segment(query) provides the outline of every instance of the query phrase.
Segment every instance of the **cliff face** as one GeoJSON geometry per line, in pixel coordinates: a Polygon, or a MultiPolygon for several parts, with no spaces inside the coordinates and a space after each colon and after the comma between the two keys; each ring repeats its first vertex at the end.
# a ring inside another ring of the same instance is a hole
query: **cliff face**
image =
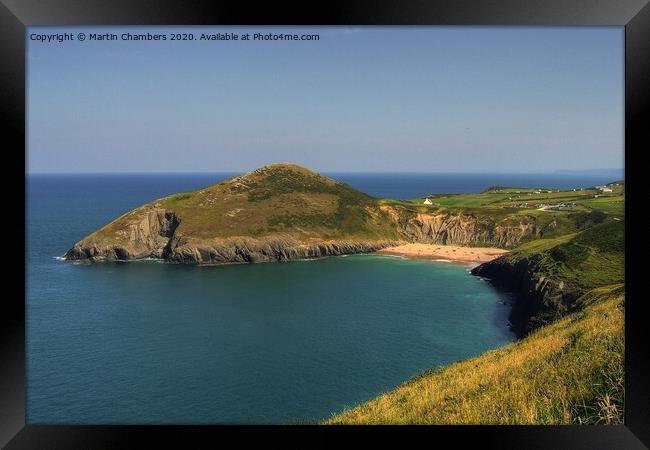
{"type": "Polygon", "coordinates": [[[267,239],[232,238],[216,241],[211,243],[195,244],[182,243],[182,238],[180,244],[175,246],[167,257],[168,261],[180,263],[220,264],[270,262],[314,258],[329,256],[372,252],[398,243],[393,241],[367,242],[346,242],[340,241],[309,244],[303,244],[290,237],[274,237],[267,239]]]}
{"type": "Polygon", "coordinates": [[[556,281],[538,273],[536,258],[521,259],[515,262],[509,260],[506,255],[480,265],[471,270],[471,274],[486,278],[498,289],[510,292],[514,295],[514,300],[510,314],[510,320],[513,330],[521,337],[541,326],[552,322],[564,316],[570,307],[579,296],[579,292],[562,281],[556,281]]]}
{"type": "Polygon", "coordinates": [[[258,238],[238,237],[207,239],[197,239],[178,232],[181,219],[172,211],[152,209],[134,215],[127,226],[116,232],[117,238],[104,243],[100,237],[92,235],[74,245],[64,256],[69,260],[86,260],[94,262],[116,260],[130,260],[148,258],[163,258],[170,262],[208,264],[225,264],[281,261],[347,254],[372,252],[401,242],[392,240],[366,241],[325,241],[310,243],[301,242],[289,234],[258,238]]]}
{"type": "Polygon", "coordinates": [[[625,283],[625,222],[623,217],[602,218],[598,223],[589,223],[574,233],[524,243],[508,254],[474,268],[472,274],[486,277],[498,288],[512,292],[515,296],[511,316],[511,322],[517,331],[524,334],[580,308],[577,299],[592,290],[608,286],[621,285],[625,283]]]}
{"type": "Polygon", "coordinates": [[[76,260],[88,259],[93,261],[108,260],[120,260],[139,259],[151,257],[158,258],[166,257],[169,250],[169,245],[180,222],[180,218],[173,212],[159,209],[150,209],[137,214],[129,213],[131,217],[126,227],[115,232],[114,238],[109,242],[96,238],[92,235],[74,245],[65,255],[65,259],[76,260]]]}
{"type": "Polygon", "coordinates": [[[447,245],[476,246],[480,245],[504,248],[512,248],[523,241],[539,237],[540,231],[534,222],[505,225],[495,224],[469,215],[435,214],[420,213],[410,216],[399,218],[399,212],[390,216],[398,219],[398,228],[401,234],[408,240],[421,243],[427,243],[447,245]]]}

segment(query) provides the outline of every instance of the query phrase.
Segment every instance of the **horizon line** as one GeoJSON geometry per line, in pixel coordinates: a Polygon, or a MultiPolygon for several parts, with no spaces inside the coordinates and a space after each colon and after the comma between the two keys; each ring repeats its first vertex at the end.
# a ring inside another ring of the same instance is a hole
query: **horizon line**
{"type": "MultiPolygon", "coordinates": [[[[598,169],[559,169],[519,171],[475,171],[469,170],[465,171],[461,170],[439,171],[416,171],[412,170],[396,171],[381,170],[375,171],[337,170],[312,170],[318,173],[377,174],[487,174],[561,174],[584,173],[619,172],[625,173],[625,168],[600,168],[598,169]]],[[[139,170],[120,171],[25,171],[25,175],[83,175],[87,174],[124,175],[187,174],[207,174],[242,173],[249,172],[256,169],[238,170],[220,170],[208,171],[204,170],[170,171],[137,171],[139,170]]]]}

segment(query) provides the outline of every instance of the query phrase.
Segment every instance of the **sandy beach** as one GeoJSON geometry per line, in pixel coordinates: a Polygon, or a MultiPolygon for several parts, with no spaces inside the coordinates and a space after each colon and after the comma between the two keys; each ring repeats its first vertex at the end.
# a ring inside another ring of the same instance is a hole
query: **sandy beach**
{"type": "Polygon", "coordinates": [[[395,255],[415,258],[436,259],[443,259],[455,261],[473,262],[479,264],[496,258],[508,252],[509,251],[497,248],[475,247],[466,247],[450,245],[429,244],[417,243],[409,243],[403,245],[392,247],[388,247],[377,251],[376,254],[395,255]]]}

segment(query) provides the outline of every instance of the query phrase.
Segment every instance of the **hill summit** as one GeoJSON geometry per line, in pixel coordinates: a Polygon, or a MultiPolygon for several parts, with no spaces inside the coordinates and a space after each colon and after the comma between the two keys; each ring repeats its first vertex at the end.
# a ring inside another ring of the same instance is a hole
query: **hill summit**
{"type": "Polygon", "coordinates": [[[379,207],[378,200],[345,184],[292,163],[280,163],[268,165],[199,190],[176,194],[159,199],[128,212],[74,245],[65,255],[66,259],[121,260],[155,257],[180,262],[221,263],[268,261],[370,251],[390,245],[400,240],[395,221],[379,207]]]}

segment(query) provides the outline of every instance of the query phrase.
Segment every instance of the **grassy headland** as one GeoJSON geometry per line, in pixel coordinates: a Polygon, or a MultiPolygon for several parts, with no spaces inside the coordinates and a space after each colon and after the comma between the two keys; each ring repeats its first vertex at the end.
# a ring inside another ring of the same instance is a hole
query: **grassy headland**
{"type": "MultiPolygon", "coordinates": [[[[388,226],[389,222],[384,219],[385,213],[376,208],[375,199],[344,184],[292,164],[274,164],[196,191],[175,194],[140,207],[145,209],[158,208],[172,211],[182,219],[177,231],[197,239],[223,238],[235,236],[264,236],[276,233],[290,233],[305,239],[314,238],[397,238],[396,230],[388,226]]],[[[129,213],[98,231],[98,237],[114,238],[116,230],[129,228],[129,213]]]]}
{"type": "Polygon", "coordinates": [[[493,188],[481,194],[431,196],[432,204],[424,204],[423,198],[405,201],[375,198],[340,182],[296,165],[286,163],[269,165],[196,191],[179,193],[156,200],[126,213],[78,242],[66,255],[67,259],[114,260],[156,257],[179,262],[216,263],[268,261],[372,249],[398,242],[414,242],[511,249],[524,242],[581,231],[597,210],[602,217],[622,215],[623,183],[616,183],[605,193],[596,188],[579,191],[536,190],[511,188],[493,188]]]}

